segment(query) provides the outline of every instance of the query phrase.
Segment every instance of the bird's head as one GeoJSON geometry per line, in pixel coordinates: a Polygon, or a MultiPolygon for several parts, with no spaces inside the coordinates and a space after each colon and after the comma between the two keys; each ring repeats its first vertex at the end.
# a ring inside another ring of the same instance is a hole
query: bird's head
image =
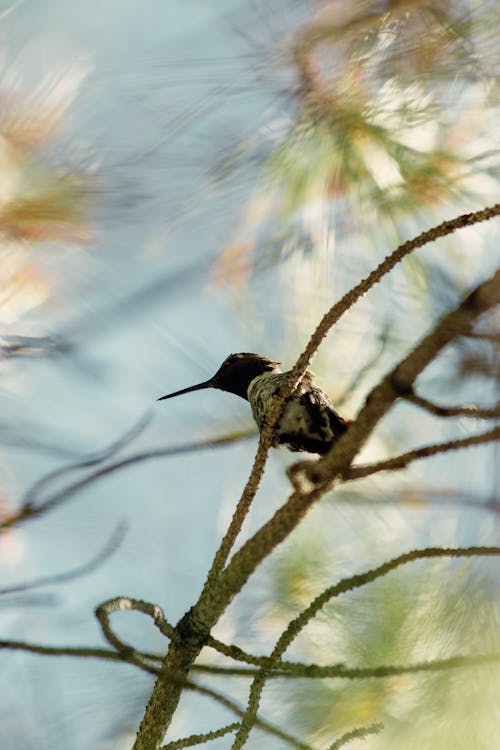
{"type": "Polygon", "coordinates": [[[251,353],[239,353],[229,355],[223,362],[213,377],[206,381],[163,396],[157,400],[163,400],[194,391],[210,388],[226,391],[247,399],[247,391],[252,380],[265,372],[279,372],[279,363],[257,354],[251,353]]]}

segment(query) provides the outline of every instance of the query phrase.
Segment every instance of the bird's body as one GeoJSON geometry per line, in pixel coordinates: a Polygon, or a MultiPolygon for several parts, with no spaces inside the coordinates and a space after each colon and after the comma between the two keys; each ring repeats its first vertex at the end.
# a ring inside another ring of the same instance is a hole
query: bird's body
{"type": "MultiPolygon", "coordinates": [[[[282,415],[273,435],[273,446],[283,444],[293,451],[304,451],[312,453],[325,454],[336,440],[345,432],[348,423],[336,412],[330,399],[324,391],[314,384],[313,374],[306,372],[297,389],[287,400],[282,415]]],[[[250,404],[255,422],[261,431],[266,421],[266,417],[274,399],[290,373],[281,371],[278,363],[256,354],[248,353],[232,354],[226,358],[215,375],[208,381],[162,397],[164,399],[192,391],[211,387],[233,393],[247,400],[250,404]]]]}
{"type": "MultiPolygon", "coordinates": [[[[312,373],[306,372],[296,391],[287,401],[281,418],[274,433],[273,445],[283,444],[293,451],[304,451],[323,454],[327,452],[333,443],[346,430],[346,423],[335,410],[326,392],[314,385],[312,373]]],[[[253,379],[248,388],[248,400],[251,406],[253,416],[260,430],[263,428],[269,408],[290,372],[265,373],[253,379]]]]}

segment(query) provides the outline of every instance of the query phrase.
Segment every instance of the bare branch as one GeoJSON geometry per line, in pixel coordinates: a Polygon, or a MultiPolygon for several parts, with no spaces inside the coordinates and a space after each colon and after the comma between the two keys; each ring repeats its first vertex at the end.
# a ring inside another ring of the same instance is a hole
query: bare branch
{"type": "MultiPolygon", "coordinates": [[[[141,661],[133,661],[125,654],[114,649],[106,649],[90,647],[55,647],[10,640],[0,640],[0,649],[24,651],[40,655],[53,656],[63,656],[81,658],[96,658],[137,667],[153,675],[158,675],[160,670],[141,661]]],[[[188,689],[213,699],[239,716],[243,716],[244,712],[243,708],[234,701],[215,690],[184,679],[181,683],[188,689]]],[[[283,740],[298,750],[314,750],[310,745],[301,741],[258,716],[256,724],[259,728],[283,740]]],[[[146,653],[134,652],[144,659],[161,661],[161,657],[146,653]]],[[[177,679],[173,674],[171,679],[177,679]]]]}
{"type": "MultiPolygon", "coordinates": [[[[372,393],[357,419],[325,458],[314,465],[314,471],[306,464],[313,486],[305,491],[301,480],[295,483],[295,490],[287,502],[235,553],[227,566],[223,568],[252,501],[261,478],[275,427],[281,415],[285,402],[302,379],[313,355],[331,326],[363,295],[399,262],[414,249],[463,227],[487,220],[500,213],[500,203],[482,211],[463,215],[432,229],[405,243],[384,260],[373,272],[350,291],[326,313],[274,402],[260,436],[257,456],[243,495],[238,504],[241,514],[231,522],[231,536],[226,534],[223,545],[217,552],[206,583],[197,603],[187,612],[175,628],[181,639],[171,643],[158,680],[152,693],[134,744],[134,750],[152,750],[160,744],[178,704],[182,688],[168,681],[169,672],[188,672],[210,634],[212,627],[257,567],[293,530],[311,507],[332,485],[335,480],[351,463],[377,423],[400,395],[412,385],[416,377],[447,343],[470,328],[477,318],[497,302],[500,273],[482,284],[454,311],[444,318],[424,340],[372,393]]],[[[304,464],[300,469],[305,476],[304,464]]]]}
{"type": "Polygon", "coordinates": [[[244,522],[256,493],[263,475],[271,443],[271,438],[261,433],[259,439],[258,447],[250,475],[234,512],[229,526],[215,555],[204,586],[203,592],[209,591],[225,566],[231,550],[244,522]]]}
{"type": "Polygon", "coordinates": [[[147,426],[151,420],[152,412],[150,410],[135,424],[120,437],[103,450],[93,454],[71,465],[60,468],[50,472],[34,483],[26,493],[23,499],[23,505],[29,504],[33,505],[36,501],[38,495],[49,485],[55,480],[60,478],[75,471],[94,466],[103,463],[111,458],[135,439],[147,426]]]}
{"type": "Polygon", "coordinates": [[[233,545],[239,533],[259,485],[263,474],[274,430],[282,413],[286,400],[298,386],[322,340],[331,328],[345,312],[399,263],[406,256],[418,248],[460,229],[492,218],[500,214],[500,203],[479,211],[462,215],[450,221],[446,221],[435,227],[402,244],[382,261],[369,275],[350,290],[324,315],[292,370],[289,379],[282,387],[267,415],[267,424],[261,432],[258,449],[251,472],[228,529],[216,554],[206,581],[202,596],[206,594],[226,563],[233,545]]]}
{"type": "MultiPolygon", "coordinates": [[[[298,750],[314,750],[314,748],[309,744],[296,738],[292,735],[258,716],[255,725],[272,735],[277,737],[298,750]]],[[[212,698],[222,705],[226,707],[241,718],[245,713],[242,707],[234,701],[221,693],[210,688],[189,681],[185,684],[187,688],[212,698]]]]}
{"type": "Polygon", "coordinates": [[[500,334],[496,333],[492,333],[480,331],[471,331],[464,335],[470,338],[481,340],[496,344],[500,344],[500,334]]]}
{"type": "Polygon", "coordinates": [[[372,389],[356,419],[351,423],[347,431],[326,455],[317,462],[303,462],[292,467],[289,473],[296,487],[300,490],[300,474],[317,486],[322,484],[324,489],[351,463],[379,421],[389,410],[397,399],[405,396],[410,392],[417,377],[452,340],[466,332],[478,318],[500,302],[500,270],[475,288],[462,302],[458,307],[446,314],[403,360],[387,374],[379,384],[372,389]]]}
{"type": "Polygon", "coordinates": [[[470,436],[466,438],[453,440],[421,447],[407,452],[398,456],[371,464],[350,467],[344,475],[344,479],[349,480],[359,479],[382,471],[395,470],[399,470],[405,468],[412,462],[419,459],[426,458],[447,452],[466,448],[482,444],[493,442],[500,440],[500,427],[496,427],[488,432],[470,436]]]}
{"type": "Polygon", "coordinates": [[[468,667],[483,666],[500,662],[500,653],[468,655],[457,655],[443,659],[439,659],[407,665],[382,665],[377,667],[357,668],[346,667],[342,664],[325,665],[305,664],[283,661],[280,668],[271,672],[266,676],[270,678],[292,676],[299,678],[319,678],[323,679],[337,677],[351,680],[358,679],[381,678],[404,674],[413,674],[423,672],[435,672],[468,667]]]}
{"type": "Polygon", "coordinates": [[[12,640],[2,639],[0,642],[0,650],[9,650],[24,651],[41,655],[54,656],[66,656],[82,658],[96,658],[118,662],[126,663],[122,655],[113,650],[91,647],[57,647],[12,640]]]}
{"type": "Polygon", "coordinates": [[[457,417],[464,416],[474,418],[482,418],[486,419],[500,417],[500,402],[497,403],[495,407],[490,408],[486,408],[474,406],[445,406],[439,405],[417,394],[413,390],[403,396],[405,400],[439,417],[457,417]]]}
{"type": "Polygon", "coordinates": [[[122,542],[126,531],[126,525],[121,523],[114,530],[102,549],[89,561],[83,565],[73,570],[57,574],[49,575],[7,587],[0,588],[0,595],[11,594],[33,589],[43,586],[60,584],[89,574],[98,568],[118,549],[122,542]]]}
{"type": "Polygon", "coordinates": [[[97,480],[130,466],[146,461],[212,448],[223,447],[238,440],[243,440],[255,436],[255,430],[231,433],[220,437],[192,442],[184,445],[157,449],[135,454],[114,463],[109,464],[61,489],[37,505],[33,504],[33,499],[28,491],[24,503],[18,511],[0,523],[0,531],[13,526],[18,525],[48,512],[69,500],[80,491],[97,480]]]}
{"type": "Polygon", "coordinates": [[[329,331],[338,321],[345,312],[349,309],[400,262],[413,251],[425,245],[460,229],[480,222],[489,220],[500,214],[500,204],[496,204],[479,211],[461,215],[450,221],[446,221],[408,241],[401,245],[381,262],[367,277],[363,279],[343,296],[323,317],[310,338],[304,351],[298,359],[291,373],[289,382],[284,385],[278,397],[275,401],[275,407],[268,416],[269,426],[271,433],[280,416],[285,401],[295,389],[301,380],[321,342],[329,331]]]}
{"type": "Polygon", "coordinates": [[[336,584],[328,588],[320,594],[295,618],[289,624],[280,637],[275,648],[281,655],[310,621],[322,608],[327,602],[336,597],[372,582],[399,567],[418,560],[437,558],[457,557],[494,556],[500,555],[500,547],[473,546],[469,547],[446,548],[432,547],[412,550],[389,560],[374,568],[370,569],[364,573],[358,574],[342,579],[336,584]]]}
{"type": "MultiPolygon", "coordinates": [[[[484,555],[500,555],[500,547],[471,547],[467,548],[426,548],[405,553],[363,573],[342,579],[335,585],[328,588],[314,599],[308,607],[289,623],[281,635],[272,651],[269,666],[263,666],[254,679],[250,690],[247,708],[234,742],[234,750],[243,746],[255,721],[263,688],[266,681],[270,676],[274,676],[273,671],[279,664],[284,670],[291,667],[284,667],[284,662],[277,662],[302,630],[327,602],[337,596],[365,585],[385,575],[397,567],[419,559],[442,557],[466,557],[484,555]]],[[[330,667],[331,673],[327,676],[345,676],[345,671],[343,665],[336,665],[330,667]]],[[[308,669],[316,669],[316,665],[308,667],[302,665],[304,675],[308,669]]]]}
{"type": "MultiPolygon", "coordinates": [[[[316,462],[310,461],[301,463],[292,468],[292,479],[295,483],[295,491],[288,500],[261,529],[256,532],[235,554],[226,568],[219,577],[217,588],[211,595],[210,608],[214,611],[224,609],[259,564],[296,526],[309,509],[332,485],[335,478],[344,475],[369,435],[397,398],[411,387],[417,376],[447,343],[463,331],[468,329],[473,321],[498,301],[498,289],[500,281],[499,271],[473,291],[456,309],[446,315],[422,341],[370,393],[358,417],[325,457],[316,462]],[[303,488],[303,478],[313,483],[303,488]],[[297,477],[298,471],[302,476],[297,477]]],[[[208,602],[203,601],[204,612],[208,602]]]]}

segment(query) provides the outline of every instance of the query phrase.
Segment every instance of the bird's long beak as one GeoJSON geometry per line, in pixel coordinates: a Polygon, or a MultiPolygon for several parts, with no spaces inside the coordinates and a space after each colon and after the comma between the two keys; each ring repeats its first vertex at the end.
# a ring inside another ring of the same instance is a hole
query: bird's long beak
{"type": "Polygon", "coordinates": [[[162,396],[156,400],[163,400],[171,398],[187,393],[194,391],[208,388],[213,387],[213,380],[209,380],[193,386],[188,387],[172,393],[162,396]]]}

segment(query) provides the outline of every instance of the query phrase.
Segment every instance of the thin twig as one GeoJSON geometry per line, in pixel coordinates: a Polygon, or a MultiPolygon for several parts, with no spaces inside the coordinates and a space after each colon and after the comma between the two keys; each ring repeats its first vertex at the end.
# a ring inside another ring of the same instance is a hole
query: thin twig
{"type": "Polygon", "coordinates": [[[344,313],[349,309],[405,257],[415,250],[429,243],[467,226],[490,219],[500,214],[500,203],[479,211],[461,215],[452,220],[446,221],[435,227],[402,244],[382,261],[372,272],[344,295],[323,317],[310,338],[306,347],[291,371],[290,375],[275,398],[267,415],[266,424],[261,433],[257,452],[251,473],[227,531],[215,556],[203,590],[202,597],[209,592],[211,586],[224,567],[241,528],[262,478],[274,430],[280,418],[286,401],[300,383],[323,338],[344,313]]]}
{"type": "Polygon", "coordinates": [[[381,397],[381,406],[365,405],[356,423],[352,424],[322,463],[318,461],[322,473],[316,486],[304,492],[300,482],[285,505],[235,553],[226,567],[222,567],[228,558],[259,483],[274,430],[283,410],[285,402],[304,376],[311,359],[325,335],[341,315],[408,254],[418,247],[451,233],[457,229],[490,219],[500,213],[500,203],[476,213],[466,214],[444,223],[403,244],[329,310],[323,318],[273,404],[267,417],[267,423],[260,436],[258,454],[263,456],[255,461],[251,476],[247,483],[248,497],[240,499],[242,514],[232,522],[232,538],[225,541],[224,550],[217,552],[209,576],[197,603],[189,610],[175,628],[184,636],[171,643],[159,677],[153,690],[132,750],[154,750],[160,744],[176,710],[182,690],[182,684],[174,685],[162,676],[173,670],[188,672],[206,641],[214,625],[256,568],[297,525],[313,504],[322,497],[342,471],[347,469],[377,423],[398,398],[400,385],[409,388],[417,376],[448,342],[470,328],[478,317],[493,306],[497,279],[493,277],[477,288],[451,317],[447,316],[435,328],[434,346],[415,350],[402,362],[394,374],[400,377],[396,383],[386,379],[371,394],[381,397]],[[446,330],[445,323],[452,328],[446,330]]]}
{"type": "Polygon", "coordinates": [[[366,736],[380,733],[384,728],[383,723],[373,723],[373,724],[356,728],[345,733],[329,746],[328,750],[337,750],[352,740],[358,738],[365,738],[366,736]]]}
{"type": "Polygon", "coordinates": [[[338,750],[352,740],[360,738],[364,739],[370,734],[380,734],[384,727],[382,723],[378,722],[375,724],[370,724],[365,727],[357,727],[357,729],[352,729],[348,732],[346,732],[328,747],[328,750],[338,750]]]}
{"type": "Polygon", "coordinates": [[[483,666],[500,662],[500,652],[472,655],[455,655],[448,658],[431,660],[407,665],[382,665],[374,667],[358,668],[349,668],[342,664],[325,665],[311,664],[304,664],[297,662],[283,662],[280,669],[270,671],[266,676],[270,678],[277,678],[292,677],[300,679],[308,678],[317,679],[324,679],[337,678],[353,680],[377,678],[383,678],[405,674],[414,674],[424,672],[438,672],[467,667],[483,666]]]}
{"type": "Polygon", "coordinates": [[[213,730],[205,733],[191,735],[188,737],[172,741],[161,747],[161,750],[182,750],[182,748],[191,747],[200,744],[204,744],[211,740],[216,739],[236,730],[239,725],[238,721],[234,723],[229,724],[217,730],[213,730]]]}
{"type": "Polygon", "coordinates": [[[500,402],[494,407],[490,408],[471,406],[443,406],[435,403],[411,391],[404,395],[404,399],[429,412],[437,416],[446,418],[451,417],[466,417],[487,419],[492,418],[500,417],[500,402]]]}
{"type": "MultiPolygon", "coordinates": [[[[243,746],[254,724],[265,683],[276,667],[284,669],[296,669],[300,673],[300,667],[285,667],[283,662],[276,663],[303,629],[328,601],[335,597],[370,583],[402,565],[421,559],[441,557],[462,557],[500,555],[500,547],[470,547],[468,548],[426,548],[405,553],[363,573],[345,578],[333,586],[329,587],[314,599],[311,604],[289,623],[277,641],[270,657],[270,665],[262,668],[255,678],[250,689],[246,712],[233,744],[233,750],[237,750],[243,746]]],[[[325,669],[322,676],[347,676],[343,666],[337,664],[325,669]]],[[[302,665],[304,676],[309,669],[322,671],[322,667],[302,665]]]]}
{"type": "Polygon", "coordinates": [[[120,522],[114,530],[102,549],[89,561],[83,565],[73,570],[57,574],[49,575],[7,587],[0,588],[0,595],[11,594],[34,589],[42,586],[59,584],[87,575],[95,570],[99,567],[118,549],[122,542],[126,531],[126,525],[120,522]]]}
{"type": "Polygon", "coordinates": [[[242,493],[232,517],[228,528],[217,550],[206,580],[203,591],[210,590],[226,563],[231,550],[244,522],[256,493],[263,475],[271,443],[272,432],[268,437],[261,433],[257,450],[249,478],[242,493]]]}
{"type": "MultiPolygon", "coordinates": [[[[132,660],[122,651],[91,647],[56,647],[11,640],[0,640],[0,650],[9,650],[24,651],[45,656],[55,656],[79,658],[96,658],[136,667],[158,677],[160,670],[136,659],[132,660]]],[[[245,710],[231,699],[212,689],[191,681],[182,679],[182,683],[185,688],[201,694],[210,697],[239,716],[243,716],[245,710]]],[[[310,745],[297,739],[259,716],[256,723],[259,728],[283,740],[298,750],[314,750],[310,745]]],[[[160,658],[152,654],[134,652],[145,660],[160,658]]],[[[176,675],[172,675],[172,679],[176,679],[176,675]]]]}
{"type": "Polygon", "coordinates": [[[32,504],[32,499],[28,492],[24,503],[18,511],[0,523],[0,530],[14,526],[32,519],[52,510],[67,501],[80,491],[97,480],[130,466],[146,461],[203,450],[210,448],[219,448],[240,440],[248,439],[256,434],[254,430],[233,433],[219,437],[192,442],[184,445],[157,449],[135,454],[114,463],[107,465],[59,490],[37,505],[32,504]]]}
{"type": "Polygon", "coordinates": [[[382,471],[395,470],[399,470],[405,468],[412,462],[416,460],[430,457],[451,451],[463,449],[482,444],[493,442],[500,440],[500,426],[487,432],[441,443],[433,444],[412,450],[394,457],[371,464],[353,466],[349,468],[343,476],[344,480],[353,480],[366,477],[382,471]]]}
{"type": "Polygon", "coordinates": [[[333,305],[323,317],[310,338],[306,347],[298,359],[290,375],[289,382],[285,383],[279,395],[274,401],[274,407],[268,416],[269,428],[273,428],[279,419],[283,404],[295,389],[309,366],[322,340],[341,317],[350,308],[398,264],[404,258],[416,249],[465,227],[489,220],[500,214],[500,204],[495,204],[479,211],[460,215],[452,220],[446,221],[418,235],[414,238],[405,242],[383,260],[368,276],[363,279],[344,295],[338,302],[333,305]]]}
{"type": "Polygon", "coordinates": [[[151,409],[135,424],[120,437],[102,450],[78,461],[71,465],[56,469],[48,473],[34,483],[25,494],[22,505],[28,504],[33,505],[40,494],[46,486],[50,485],[53,481],[73,472],[101,464],[113,457],[122,449],[131,443],[134,439],[140,435],[150,422],[152,414],[151,409]]]}
{"type": "MultiPolygon", "coordinates": [[[[297,750],[314,750],[313,746],[297,738],[266,720],[258,716],[255,724],[262,730],[270,734],[279,738],[297,750]]],[[[224,695],[219,692],[196,683],[187,681],[186,687],[208,697],[212,698],[222,705],[226,707],[239,717],[243,717],[245,712],[243,708],[233,700],[224,695]]]]}
{"type": "Polygon", "coordinates": [[[166,620],[162,609],[158,605],[145,601],[123,596],[119,596],[101,603],[95,610],[95,614],[105,638],[111,646],[121,653],[141,655],[136,650],[117,637],[110,624],[110,615],[115,612],[119,611],[130,610],[138,611],[151,617],[156,627],[168,638],[172,638],[175,632],[175,628],[166,620]]]}

